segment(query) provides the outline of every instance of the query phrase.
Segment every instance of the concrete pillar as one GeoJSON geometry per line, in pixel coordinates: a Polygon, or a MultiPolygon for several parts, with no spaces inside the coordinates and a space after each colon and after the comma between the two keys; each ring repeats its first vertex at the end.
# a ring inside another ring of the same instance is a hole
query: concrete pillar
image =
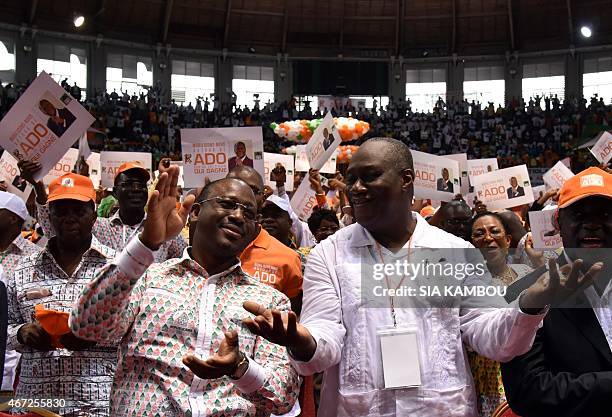
{"type": "Polygon", "coordinates": [[[522,61],[517,59],[511,59],[505,66],[505,97],[506,105],[510,102],[515,98],[520,101],[522,94],[522,86],[523,68],[522,61]]]}
{"type": "Polygon", "coordinates": [[[30,33],[24,33],[23,35],[16,38],[15,56],[16,72],[15,81],[18,83],[25,83],[36,78],[37,74],[36,61],[36,41],[32,38],[30,33]]]}
{"type": "Polygon", "coordinates": [[[582,97],[583,93],[583,54],[575,53],[573,57],[571,54],[566,55],[565,64],[565,98],[578,97],[582,97]]]}
{"type": "Polygon", "coordinates": [[[447,65],[446,69],[447,89],[447,102],[457,102],[463,100],[463,92],[464,70],[464,63],[460,61],[451,60],[447,65]]]}
{"type": "Polygon", "coordinates": [[[289,61],[281,60],[277,62],[274,68],[274,87],[275,101],[279,102],[292,100],[293,92],[293,67],[289,61]]]}
{"type": "Polygon", "coordinates": [[[405,99],[406,95],[406,70],[403,64],[398,62],[395,62],[389,65],[388,96],[393,98],[397,103],[401,97],[401,99],[405,99]]]}
{"type": "Polygon", "coordinates": [[[226,104],[231,105],[231,97],[233,73],[233,64],[231,58],[225,58],[219,57],[215,67],[216,74],[215,81],[215,93],[219,99],[221,105],[226,104]]]}
{"type": "Polygon", "coordinates": [[[160,99],[162,103],[166,103],[170,101],[171,95],[171,81],[172,65],[169,52],[168,54],[166,50],[158,50],[152,60],[153,70],[152,68],[153,76],[153,85],[161,84],[161,89],[162,95],[160,99]]]}
{"type": "Polygon", "coordinates": [[[89,43],[88,50],[87,73],[87,90],[89,94],[93,94],[97,92],[106,91],[106,76],[107,56],[106,47],[93,41],[89,43]]]}

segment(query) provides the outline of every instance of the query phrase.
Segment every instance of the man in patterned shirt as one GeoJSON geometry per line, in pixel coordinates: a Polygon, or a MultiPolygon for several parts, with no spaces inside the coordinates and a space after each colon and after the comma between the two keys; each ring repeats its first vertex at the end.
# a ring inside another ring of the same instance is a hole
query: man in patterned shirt
{"type": "MultiPolygon", "coordinates": [[[[138,162],[127,162],[119,167],[115,176],[113,194],[118,200],[119,210],[109,218],[99,217],[94,225],[93,234],[100,243],[120,252],[126,245],[130,238],[141,232],[146,217],[145,208],[148,197],[147,184],[150,178],[149,172],[138,162]]],[[[38,213],[38,219],[47,237],[55,234],[48,220],[48,207],[46,203],[46,194],[43,183],[34,181],[33,176],[40,168],[40,164],[22,160],[19,164],[21,176],[33,184],[37,195],[36,202],[38,213]]],[[[168,259],[180,257],[187,244],[180,235],[163,244],[159,251],[155,255],[155,262],[162,262],[168,259]]]]}
{"type": "Polygon", "coordinates": [[[284,413],[291,409],[297,396],[298,380],[295,371],[290,367],[286,350],[250,333],[241,323],[249,316],[241,305],[252,296],[265,305],[288,311],[290,302],[284,295],[250,277],[242,271],[238,256],[256,234],[256,199],[247,184],[237,179],[223,179],[207,185],[202,193],[204,197],[194,210],[198,216],[197,231],[193,245],[184,252],[183,257],[152,266],[155,252],[163,243],[180,233],[194,200],[194,196],[187,196],[180,209],[176,208],[176,186],[179,169],[173,166],[162,174],[149,203],[149,210],[142,234],[133,238],[115,261],[101,272],[82,294],[70,317],[70,327],[78,337],[100,341],[121,340],[119,362],[113,388],[111,412],[114,417],[260,416],[284,413]]]}
{"type": "MultiPolygon", "coordinates": [[[[3,282],[7,285],[6,278],[11,277],[19,261],[23,258],[38,252],[40,248],[22,237],[21,232],[23,224],[28,217],[28,212],[25,203],[17,196],[8,192],[0,191],[0,228],[3,232],[0,236],[0,265],[5,273],[1,277],[6,280],[3,282]]],[[[13,350],[7,350],[5,356],[5,362],[1,390],[4,391],[12,391],[18,363],[20,357],[19,353],[13,350]]]]}
{"type": "Polygon", "coordinates": [[[117,346],[99,345],[78,338],[69,331],[65,332],[41,322],[33,316],[38,305],[47,310],[69,312],[81,292],[95,275],[96,271],[114,257],[115,253],[112,249],[101,245],[91,233],[96,218],[95,205],[95,191],[89,178],[75,174],[67,174],[51,182],[49,189],[50,221],[57,233],[41,252],[24,258],[8,281],[9,316],[8,347],[22,352],[21,373],[15,397],[37,399],[45,398],[65,399],[65,405],[55,411],[63,416],[76,417],[86,416],[90,417],[109,416],[109,396],[117,359],[117,346]]]}

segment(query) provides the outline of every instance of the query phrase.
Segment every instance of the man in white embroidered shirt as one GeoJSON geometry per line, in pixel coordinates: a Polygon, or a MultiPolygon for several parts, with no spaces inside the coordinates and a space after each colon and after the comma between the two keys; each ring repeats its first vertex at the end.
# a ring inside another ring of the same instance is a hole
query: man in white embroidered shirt
{"type": "Polygon", "coordinates": [[[357,223],[342,229],[316,246],[310,254],[304,278],[304,301],[300,324],[293,312],[282,314],[251,302],[245,303],[245,309],[259,316],[244,322],[252,331],[289,348],[294,368],[303,375],[326,371],[318,416],[363,417],[370,416],[471,417],[476,415],[474,389],[463,347],[463,342],[482,355],[498,361],[506,361],[528,350],[547,310],[546,306],[557,300],[562,283],[544,275],[519,297],[520,308],[468,308],[461,297],[442,297],[443,306],[448,302],[452,307],[406,308],[394,306],[393,298],[386,300],[384,308],[367,308],[360,296],[360,287],[369,279],[362,277],[362,268],[372,259],[391,257],[402,248],[445,248],[460,251],[472,247],[469,243],[427,224],[425,220],[411,211],[414,173],[410,151],[402,142],[387,138],[375,138],[364,143],[351,161],[346,175],[347,187],[357,223]],[[399,353],[402,362],[385,362],[385,352],[392,352],[379,341],[381,326],[408,328],[422,342],[410,342],[410,337],[400,337],[393,355],[399,353]],[[401,384],[395,385],[386,379],[389,364],[394,376],[401,375],[401,384]],[[415,371],[409,374],[404,371],[408,368],[415,371]]]}

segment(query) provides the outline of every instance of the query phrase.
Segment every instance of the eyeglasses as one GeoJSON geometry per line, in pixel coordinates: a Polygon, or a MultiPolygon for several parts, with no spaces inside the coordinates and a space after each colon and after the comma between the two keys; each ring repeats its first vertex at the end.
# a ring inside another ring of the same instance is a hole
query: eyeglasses
{"type": "Polygon", "coordinates": [[[199,203],[201,205],[207,202],[211,201],[215,201],[224,211],[229,212],[233,212],[240,208],[242,209],[244,218],[249,221],[256,221],[257,215],[253,208],[237,202],[233,200],[221,197],[213,197],[204,200],[199,203]]]}

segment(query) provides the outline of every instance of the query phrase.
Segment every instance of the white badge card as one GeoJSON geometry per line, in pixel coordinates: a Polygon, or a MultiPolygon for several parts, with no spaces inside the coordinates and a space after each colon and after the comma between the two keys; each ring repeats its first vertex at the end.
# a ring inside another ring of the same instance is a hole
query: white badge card
{"type": "Polygon", "coordinates": [[[392,328],[377,331],[380,342],[383,368],[384,384],[384,389],[391,389],[417,387],[421,386],[420,356],[417,329],[392,328]]]}

